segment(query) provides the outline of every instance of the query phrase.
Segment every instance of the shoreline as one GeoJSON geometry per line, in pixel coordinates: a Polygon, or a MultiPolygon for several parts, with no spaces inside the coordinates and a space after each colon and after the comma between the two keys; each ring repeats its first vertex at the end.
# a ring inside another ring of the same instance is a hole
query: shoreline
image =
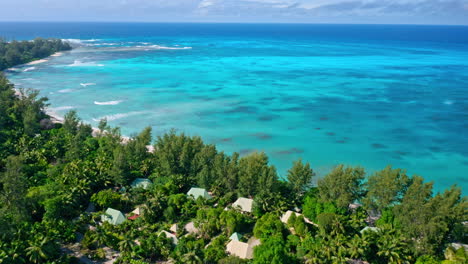
{"type": "Polygon", "coordinates": [[[64,55],[64,52],[62,51],[60,52],[56,52],[47,57],[40,59],[34,60],[30,62],[18,65],[6,69],[3,71],[17,71],[21,68],[25,67],[26,66],[32,66],[47,62],[53,57],[58,57],[64,55]]]}
{"type": "MultiPolygon", "coordinates": [[[[64,117],[60,116],[58,113],[47,108],[44,109],[45,114],[49,116],[52,123],[57,124],[63,124],[64,122],[64,117]]],[[[99,128],[91,126],[92,130],[92,136],[95,137],[99,136],[99,135],[107,133],[107,131],[101,131],[99,128]]],[[[125,145],[132,140],[134,140],[130,137],[120,135],[121,140],[121,144],[125,145]]],[[[154,151],[154,146],[152,145],[147,145],[146,148],[149,153],[153,153],[154,151]]]]}

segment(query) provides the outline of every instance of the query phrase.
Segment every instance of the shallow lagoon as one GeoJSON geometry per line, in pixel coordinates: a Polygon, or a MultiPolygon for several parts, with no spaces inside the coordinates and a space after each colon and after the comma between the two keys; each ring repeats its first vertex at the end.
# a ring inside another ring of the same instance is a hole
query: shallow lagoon
{"type": "Polygon", "coordinates": [[[94,125],[104,116],[113,125],[120,126],[124,135],[131,135],[150,125],[158,135],[172,128],[193,135],[200,135],[208,142],[229,153],[236,151],[245,154],[257,150],[266,151],[281,175],[285,175],[293,160],[303,156],[321,175],[338,163],[365,166],[370,172],[391,164],[434,181],[437,191],[457,183],[467,191],[468,183],[468,27],[297,25],[149,24],[67,24],[63,25],[43,23],[28,26],[24,23],[0,23],[0,35],[22,39],[38,36],[73,39],[80,47],[59,57],[52,58],[47,62],[18,70],[7,75],[18,87],[34,87],[50,99],[52,110],[62,115],[71,109],[76,109],[84,120],[94,125]]]}

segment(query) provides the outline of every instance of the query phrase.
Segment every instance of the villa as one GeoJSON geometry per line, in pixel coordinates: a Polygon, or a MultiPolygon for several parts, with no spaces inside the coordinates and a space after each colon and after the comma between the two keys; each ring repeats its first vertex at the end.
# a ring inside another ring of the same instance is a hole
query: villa
{"type": "Polygon", "coordinates": [[[108,208],[105,213],[101,217],[102,221],[104,221],[109,222],[109,223],[114,225],[118,225],[124,222],[126,219],[124,215],[121,211],[112,208],[108,208]]]}
{"type": "Polygon", "coordinates": [[[150,180],[146,178],[137,178],[131,183],[131,187],[134,188],[139,188],[148,189],[152,184],[151,180],[150,180]]]}
{"type": "Polygon", "coordinates": [[[245,197],[241,197],[237,199],[232,205],[233,208],[237,208],[241,210],[243,212],[252,213],[253,203],[253,199],[243,198],[245,197]]]}
{"type": "Polygon", "coordinates": [[[188,196],[192,196],[195,200],[201,197],[208,200],[209,199],[213,198],[212,197],[205,189],[201,188],[192,187],[187,193],[188,196]]]}

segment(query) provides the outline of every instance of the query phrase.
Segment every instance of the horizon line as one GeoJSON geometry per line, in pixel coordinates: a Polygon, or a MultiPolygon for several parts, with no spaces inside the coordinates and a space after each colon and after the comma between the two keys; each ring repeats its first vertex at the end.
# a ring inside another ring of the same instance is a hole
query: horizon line
{"type": "Polygon", "coordinates": [[[377,25],[375,26],[382,25],[409,26],[457,26],[464,27],[468,26],[468,24],[435,24],[413,23],[346,23],[324,22],[287,22],[281,21],[273,22],[265,21],[253,22],[245,21],[247,22],[231,21],[220,22],[218,21],[119,21],[115,20],[103,21],[67,21],[53,20],[49,21],[43,20],[23,20],[25,21],[17,20],[0,20],[0,23],[104,23],[120,23],[143,24],[272,24],[311,25],[377,25]]]}

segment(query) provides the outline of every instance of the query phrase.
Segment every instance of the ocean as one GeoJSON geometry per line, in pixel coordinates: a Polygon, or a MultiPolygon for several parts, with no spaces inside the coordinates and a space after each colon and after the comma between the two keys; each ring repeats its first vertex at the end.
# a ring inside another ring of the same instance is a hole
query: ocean
{"type": "Polygon", "coordinates": [[[244,155],[254,151],[266,151],[281,177],[285,177],[294,160],[301,158],[309,163],[319,175],[324,175],[339,163],[364,166],[369,175],[389,165],[406,169],[409,175],[420,175],[433,182],[435,190],[441,191],[457,183],[467,194],[468,180],[468,27],[457,26],[360,25],[275,24],[100,23],[1,23],[0,37],[19,40],[46,37],[67,39],[78,48],[38,65],[21,67],[6,76],[18,87],[37,89],[50,100],[50,110],[61,115],[74,108],[84,121],[95,125],[104,117],[111,125],[120,127],[124,135],[131,136],[148,126],[152,126],[155,137],[173,129],[191,135],[197,135],[226,153],[238,152],[244,155]]]}

